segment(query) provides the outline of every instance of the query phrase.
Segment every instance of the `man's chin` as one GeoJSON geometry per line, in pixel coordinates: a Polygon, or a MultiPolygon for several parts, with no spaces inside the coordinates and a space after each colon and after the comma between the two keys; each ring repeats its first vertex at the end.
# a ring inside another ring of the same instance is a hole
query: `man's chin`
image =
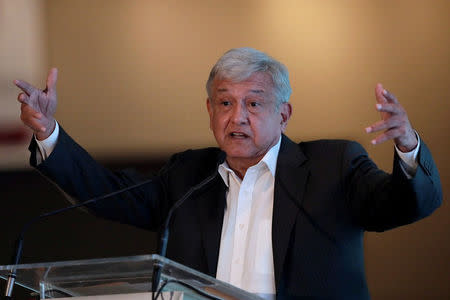
{"type": "Polygon", "coordinates": [[[242,161],[253,160],[258,159],[258,156],[253,153],[248,152],[236,151],[232,151],[222,150],[225,151],[227,155],[226,157],[227,159],[236,160],[244,160],[242,161]]]}

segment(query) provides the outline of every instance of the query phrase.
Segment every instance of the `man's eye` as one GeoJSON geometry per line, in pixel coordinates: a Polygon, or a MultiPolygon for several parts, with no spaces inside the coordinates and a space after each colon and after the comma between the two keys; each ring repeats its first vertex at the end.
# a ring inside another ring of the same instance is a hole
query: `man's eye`
{"type": "Polygon", "coordinates": [[[230,101],[223,101],[220,103],[224,106],[229,106],[231,104],[230,101]]]}
{"type": "Polygon", "coordinates": [[[256,107],[260,105],[259,104],[258,102],[250,102],[250,106],[252,107],[256,107]]]}

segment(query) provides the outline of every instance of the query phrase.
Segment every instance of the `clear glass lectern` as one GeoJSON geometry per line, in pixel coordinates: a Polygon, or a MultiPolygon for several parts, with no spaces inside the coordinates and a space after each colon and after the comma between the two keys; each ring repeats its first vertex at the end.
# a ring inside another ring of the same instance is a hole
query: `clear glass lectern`
{"type": "Polygon", "coordinates": [[[0,277],[6,280],[11,270],[16,268],[16,284],[24,287],[39,294],[41,299],[56,298],[67,298],[80,297],[80,299],[150,299],[152,271],[155,264],[162,265],[161,280],[170,282],[163,289],[164,295],[160,299],[209,299],[184,286],[186,283],[202,291],[223,299],[262,299],[257,296],[240,289],[165,258],[155,255],[138,256],[58,262],[0,266],[0,277]]]}

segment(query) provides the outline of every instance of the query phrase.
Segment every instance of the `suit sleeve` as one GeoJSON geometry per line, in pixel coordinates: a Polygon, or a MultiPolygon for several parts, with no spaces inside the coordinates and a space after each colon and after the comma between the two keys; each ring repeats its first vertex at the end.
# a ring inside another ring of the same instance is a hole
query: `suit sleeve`
{"type": "Polygon", "coordinates": [[[442,190],[438,171],[427,146],[422,142],[419,151],[417,173],[409,180],[401,169],[399,156],[394,153],[394,164],[392,174],[388,174],[379,169],[368,157],[367,153],[358,143],[350,142],[345,148],[342,167],[345,191],[353,218],[360,225],[366,230],[373,231],[382,231],[417,221],[429,215],[442,204],[442,190]]]}
{"type": "MultiPolygon", "coordinates": [[[[61,128],[58,141],[51,155],[41,164],[37,164],[36,157],[37,145],[33,139],[28,150],[31,150],[30,164],[67,194],[79,202],[98,196],[103,195],[140,182],[142,178],[131,172],[112,172],[100,165],[61,128]]],[[[160,175],[155,177],[153,181],[149,184],[114,197],[103,199],[87,207],[97,216],[148,229],[156,230],[167,212],[167,205],[165,189],[164,168],[160,175]]]]}

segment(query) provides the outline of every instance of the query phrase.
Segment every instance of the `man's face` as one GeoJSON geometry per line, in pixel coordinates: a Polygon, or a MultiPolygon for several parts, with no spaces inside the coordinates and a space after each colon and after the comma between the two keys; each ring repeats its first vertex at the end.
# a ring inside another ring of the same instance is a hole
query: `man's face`
{"type": "Polygon", "coordinates": [[[289,103],[284,103],[277,109],[272,80],[269,74],[258,72],[241,82],[233,82],[226,79],[213,81],[211,99],[207,100],[207,106],[210,118],[210,125],[219,146],[227,155],[227,162],[239,160],[246,163],[255,164],[264,156],[269,149],[277,143],[280,136],[285,129],[291,113],[291,107],[289,103]]]}

